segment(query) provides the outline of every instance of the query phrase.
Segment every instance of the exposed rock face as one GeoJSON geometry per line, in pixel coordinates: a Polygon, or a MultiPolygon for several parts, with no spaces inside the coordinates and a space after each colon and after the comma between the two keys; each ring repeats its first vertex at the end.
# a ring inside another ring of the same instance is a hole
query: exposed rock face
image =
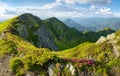
{"type": "Polygon", "coordinates": [[[118,46],[117,43],[119,40],[120,39],[118,35],[118,38],[115,34],[115,33],[112,34],[107,35],[107,37],[106,38],[102,36],[96,43],[96,44],[105,42],[106,41],[109,43],[111,43],[113,47],[113,52],[115,55],[115,56],[119,57],[119,52],[120,48],[119,44],[118,46]],[[116,39],[115,40],[115,38],[116,38],[116,39]]]}
{"type": "Polygon", "coordinates": [[[4,31],[1,33],[0,39],[6,39],[6,35],[4,31]]]}
{"type": "Polygon", "coordinates": [[[58,49],[55,44],[53,40],[53,38],[50,33],[45,26],[41,26],[41,28],[39,29],[37,33],[38,35],[38,44],[37,42],[38,47],[44,47],[49,48],[53,50],[58,50],[58,49]]]}
{"type": "Polygon", "coordinates": [[[42,48],[48,48],[52,50],[58,50],[57,46],[56,46],[52,36],[50,32],[43,23],[42,20],[37,17],[30,14],[24,14],[20,16],[19,16],[15,22],[12,24],[16,27],[10,29],[13,34],[16,34],[28,41],[30,42],[37,47],[42,48]]]}
{"type": "Polygon", "coordinates": [[[77,69],[76,69],[74,65],[70,63],[66,64],[60,64],[59,67],[56,67],[56,64],[52,63],[52,65],[51,63],[49,67],[48,65],[48,70],[47,71],[49,75],[50,76],[57,76],[55,75],[60,76],[95,76],[94,72],[92,71],[87,71],[87,69],[83,71],[81,71],[77,69]],[[59,69],[59,70],[58,71],[58,69],[59,69]],[[64,72],[65,71],[67,72],[64,72]]]}
{"type": "Polygon", "coordinates": [[[115,37],[115,33],[111,33],[113,34],[108,34],[106,38],[108,40],[113,40],[115,37]]]}
{"type": "Polygon", "coordinates": [[[106,38],[102,36],[101,36],[99,40],[98,38],[98,42],[97,40],[96,44],[101,43],[107,40],[106,39],[106,38]]]}
{"type": "Polygon", "coordinates": [[[73,65],[72,64],[68,64],[67,63],[66,68],[68,68],[71,73],[71,75],[75,75],[75,69],[73,65]]]}
{"type": "Polygon", "coordinates": [[[114,32],[114,33],[107,36],[106,38],[108,40],[108,43],[111,43],[113,47],[113,51],[115,55],[118,57],[119,55],[120,46],[117,45],[117,43],[119,39],[119,37],[117,37],[114,32]],[[117,38],[116,37],[117,37],[117,38]],[[116,38],[116,39],[115,39],[116,38]]]}
{"type": "Polygon", "coordinates": [[[53,72],[54,64],[51,64],[48,68],[48,72],[49,76],[53,76],[54,73],[53,72]]]}

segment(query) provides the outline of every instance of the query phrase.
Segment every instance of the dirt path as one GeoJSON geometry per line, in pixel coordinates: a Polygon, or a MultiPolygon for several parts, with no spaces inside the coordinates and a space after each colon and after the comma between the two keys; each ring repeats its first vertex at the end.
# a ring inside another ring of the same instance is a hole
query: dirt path
{"type": "Polygon", "coordinates": [[[10,59],[13,57],[8,55],[3,58],[4,57],[0,56],[0,76],[14,76],[12,75],[11,75],[9,66],[10,62],[10,59]]]}

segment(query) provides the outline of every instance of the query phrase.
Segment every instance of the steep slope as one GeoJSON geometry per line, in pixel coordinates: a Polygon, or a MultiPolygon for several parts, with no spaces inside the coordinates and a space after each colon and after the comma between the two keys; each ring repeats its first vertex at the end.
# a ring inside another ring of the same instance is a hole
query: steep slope
{"type": "Polygon", "coordinates": [[[48,30],[44,25],[42,21],[43,20],[41,20],[37,17],[30,14],[25,14],[21,15],[18,19],[18,21],[22,21],[23,22],[22,26],[23,25],[22,27],[21,24],[18,23],[20,22],[16,22],[15,25],[18,26],[20,25],[20,26],[21,27],[17,27],[18,32],[19,30],[20,36],[21,36],[29,41],[38,47],[44,47],[49,48],[53,50],[58,50],[57,46],[54,44],[54,41],[51,35],[48,30]]]}
{"type": "MultiPolygon", "coordinates": [[[[6,37],[5,38],[1,38],[0,41],[0,66],[1,64],[0,68],[1,66],[0,71],[0,75],[3,76],[14,76],[23,75],[24,71],[27,73],[30,72],[27,69],[27,67],[31,68],[29,67],[33,65],[31,64],[30,64],[29,59],[30,55],[32,58],[32,56],[37,57],[33,59],[35,60],[37,58],[39,59],[36,61],[34,61],[39,63],[35,63],[40,66],[41,65],[42,65],[50,58],[52,58],[52,56],[50,52],[50,50],[43,48],[40,49],[35,47],[35,46],[30,43],[19,36],[14,35],[8,32],[5,33],[6,37]],[[24,67],[20,65],[24,64],[20,62],[23,62],[24,60],[24,63],[26,63],[24,67]],[[24,59],[23,61],[19,61],[23,58],[24,59]],[[25,68],[26,66],[26,70],[21,68],[25,68]],[[28,63],[29,65],[27,65],[28,63]],[[13,62],[14,61],[16,62],[13,62]]],[[[33,76],[35,75],[34,73],[33,76]]],[[[33,61],[32,59],[31,61],[33,61]]],[[[35,66],[34,64],[33,66],[35,66]]]]}
{"type": "Polygon", "coordinates": [[[24,13],[26,14],[23,14],[17,17],[13,20],[13,18],[11,21],[11,19],[0,24],[1,27],[2,29],[0,30],[4,30],[5,27],[6,30],[7,29],[7,30],[5,31],[9,31],[16,35],[18,35],[25,39],[33,44],[37,47],[44,47],[54,50],[58,50],[57,46],[55,45],[52,37],[48,30],[44,25],[42,21],[42,20],[37,17],[32,15],[33,14],[24,13]],[[9,21],[9,25],[8,23],[9,21]],[[9,28],[8,30],[7,27],[8,28],[9,28]],[[4,27],[4,28],[2,28],[3,27],[4,27]]]}
{"type": "Polygon", "coordinates": [[[3,33],[7,31],[8,33],[8,31],[16,35],[18,35],[28,41],[35,45],[37,47],[44,47],[48,48],[52,50],[60,50],[64,49],[71,48],[79,44],[80,43],[81,43],[80,39],[82,39],[82,33],[81,33],[78,31],[76,29],[67,27],[67,26],[57,19],[55,18],[52,20],[50,20],[50,23],[55,23],[57,24],[52,24],[48,29],[48,27],[46,23],[44,24],[42,20],[37,17],[32,15],[33,14],[24,13],[26,14],[23,14],[15,18],[16,19],[11,19],[0,24],[1,28],[2,28],[1,31],[5,30],[4,31],[3,33]],[[69,45],[69,43],[71,40],[72,42],[69,45]],[[49,28],[55,28],[53,29],[49,30],[51,29],[49,28]],[[52,30],[52,34],[51,32],[52,30]],[[59,26],[56,26],[57,25],[59,26]],[[59,35],[61,36],[58,36],[59,35]]]}
{"type": "Polygon", "coordinates": [[[55,42],[60,49],[65,49],[73,47],[79,44],[80,42],[81,44],[81,41],[83,34],[75,29],[76,28],[71,28],[66,25],[62,22],[56,18],[54,17],[44,20],[44,22],[47,27],[53,36],[55,41],[55,42]]]}
{"type": "Polygon", "coordinates": [[[12,23],[15,21],[17,17],[11,19],[0,23],[0,32],[1,32],[6,29],[11,27],[12,23]]]}
{"type": "Polygon", "coordinates": [[[96,28],[92,27],[88,27],[90,26],[86,27],[81,25],[71,19],[67,19],[63,21],[64,23],[70,27],[74,27],[75,28],[79,31],[87,31],[85,30],[92,31],[96,31],[96,28]]]}

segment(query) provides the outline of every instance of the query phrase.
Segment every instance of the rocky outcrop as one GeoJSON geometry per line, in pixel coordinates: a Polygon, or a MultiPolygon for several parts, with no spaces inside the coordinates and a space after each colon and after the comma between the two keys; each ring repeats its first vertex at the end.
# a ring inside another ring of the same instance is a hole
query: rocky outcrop
{"type": "Polygon", "coordinates": [[[71,74],[71,75],[75,75],[75,69],[73,65],[72,64],[68,64],[67,63],[66,68],[68,68],[71,74]]]}
{"type": "Polygon", "coordinates": [[[1,34],[0,39],[6,39],[7,38],[6,33],[4,30],[1,34]]]}
{"type": "Polygon", "coordinates": [[[53,74],[53,68],[55,67],[53,63],[49,66],[48,67],[48,71],[47,71],[49,75],[49,76],[53,76],[54,72],[53,74]]]}
{"type": "Polygon", "coordinates": [[[117,42],[120,40],[119,36],[116,36],[115,33],[114,33],[107,35],[107,37],[103,37],[103,36],[99,38],[101,39],[97,39],[99,40],[95,43],[98,44],[102,43],[106,41],[107,43],[111,43],[113,47],[113,52],[115,55],[115,56],[119,57],[120,53],[119,55],[120,46],[116,44],[118,43],[117,42]]]}
{"type": "Polygon", "coordinates": [[[37,45],[39,47],[43,47],[50,48],[52,50],[58,50],[57,46],[56,46],[52,36],[50,32],[49,32],[45,26],[41,26],[41,28],[37,30],[39,31],[37,32],[36,32],[38,36],[38,40],[37,45]]]}
{"type": "Polygon", "coordinates": [[[106,38],[102,36],[101,36],[96,43],[96,44],[100,43],[104,43],[102,42],[106,41],[106,38]]]}
{"type": "Polygon", "coordinates": [[[55,43],[53,39],[53,37],[46,27],[41,19],[35,16],[34,16],[31,14],[25,13],[27,14],[24,14],[20,16],[12,23],[14,27],[15,28],[10,28],[10,31],[14,34],[18,35],[24,39],[28,41],[34,45],[39,48],[48,48],[52,50],[58,50],[58,48],[55,43]]]}

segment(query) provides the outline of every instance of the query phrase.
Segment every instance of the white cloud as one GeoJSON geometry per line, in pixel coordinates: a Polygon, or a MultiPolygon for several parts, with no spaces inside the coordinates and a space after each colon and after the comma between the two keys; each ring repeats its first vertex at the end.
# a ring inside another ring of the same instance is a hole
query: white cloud
{"type": "Polygon", "coordinates": [[[4,10],[5,9],[0,9],[0,17],[3,16],[4,10]]]}
{"type": "Polygon", "coordinates": [[[5,9],[11,6],[7,3],[3,2],[0,0],[0,20],[3,19],[10,18],[10,16],[8,15],[3,14],[5,13],[5,9]]]}
{"type": "Polygon", "coordinates": [[[112,15],[111,9],[109,8],[103,7],[97,11],[96,14],[107,15],[112,15]]]}
{"type": "Polygon", "coordinates": [[[114,13],[114,17],[119,17],[120,19],[120,13],[116,13],[115,15],[114,13]]]}
{"type": "Polygon", "coordinates": [[[65,5],[61,3],[51,3],[53,4],[48,4],[41,7],[15,7],[17,8],[13,7],[3,8],[0,9],[4,11],[2,13],[4,16],[7,15],[11,16],[20,14],[24,13],[28,12],[26,13],[31,13],[39,16],[48,17],[54,16],[59,17],[66,17],[78,15],[76,16],[80,15],[79,16],[81,15],[80,11],[81,12],[85,9],[81,8],[77,8],[67,5],[65,5]]]}
{"type": "Polygon", "coordinates": [[[68,4],[75,4],[76,2],[76,0],[56,0],[56,2],[61,3],[59,2],[64,2],[68,4]]]}
{"type": "Polygon", "coordinates": [[[16,7],[9,7],[0,9],[4,12],[0,13],[2,16],[3,17],[7,18],[7,17],[9,18],[14,16],[19,15],[23,13],[31,13],[40,17],[53,17],[51,16],[60,17],[73,17],[88,16],[98,16],[105,15],[103,16],[110,14],[111,14],[111,12],[110,8],[108,8],[104,7],[104,8],[99,6],[95,6],[93,5],[89,8],[78,8],[73,6],[62,4],[64,3],[54,3],[50,4],[47,4],[41,7],[18,7],[14,8],[16,7]]]}
{"type": "Polygon", "coordinates": [[[100,6],[91,5],[90,8],[92,10],[98,9],[102,7],[100,6]]]}
{"type": "Polygon", "coordinates": [[[39,16],[45,16],[49,17],[53,16],[60,17],[67,17],[74,16],[79,14],[79,15],[82,13],[78,13],[78,10],[80,9],[67,5],[65,5],[61,3],[52,3],[54,4],[49,4],[45,5],[42,7],[31,8],[27,8],[27,12],[34,12],[35,14],[35,12],[39,14],[39,16]]]}
{"type": "Polygon", "coordinates": [[[56,2],[63,2],[69,4],[77,4],[75,3],[82,4],[106,4],[111,3],[111,0],[56,0],[56,2]]]}
{"type": "Polygon", "coordinates": [[[18,11],[12,10],[16,8],[8,7],[0,7],[0,21],[2,19],[6,19],[11,18],[17,15],[17,14],[13,14],[16,12],[18,11]],[[12,11],[11,12],[12,13],[14,13],[12,14],[10,14],[10,13],[8,10],[12,11]],[[9,12],[9,15],[8,13],[9,12]]]}
{"type": "Polygon", "coordinates": [[[49,16],[64,17],[72,17],[87,16],[104,16],[102,15],[107,16],[113,15],[112,14],[111,9],[104,6],[103,8],[103,6],[99,6],[91,5],[91,7],[87,8],[78,8],[70,5],[66,5],[58,2],[56,3],[55,3],[44,5],[45,6],[38,8],[40,7],[34,8],[27,8],[30,9],[26,11],[30,12],[34,12],[35,14],[35,12],[39,14],[40,16],[44,16],[51,17],[49,16]]]}
{"type": "MultiPolygon", "coordinates": [[[[111,9],[104,6],[95,5],[93,4],[89,7],[84,7],[84,8],[73,6],[75,5],[70,5],[62,3],[61,0],[57,0],[55,3],[47,4],[43,6],[39,7],[12,7],[9,5],[7,4],[6,6],[6,3],[3,3],[4,7],[5,8],[1,7],[0,8],[0,19],[5,18],[7,19],[21,14],[26,13],[31,13],[40,17],[41,19],[41,17],[43,18],[55,16],[56,17],[74,17],[89,16],[114,16],[112,15],[117,16],[119,15],[114,15],[111,10],[111,9]]],[[[72,1],[70,2],[66,2],[69,3],[77,3],[74,1],[80,1],[78,2],[83,1],[84,3],[84,4],[92,2],[90,3],[94,3],[94,1],[101,1],[101,3],[104,2],[105,0],[65,0],[68,1],[72,1]]],[[[107,0],[106,1],[110,1],[111,0],[107,0]]],[[[105,2],[108,3],[110,2],[105,2]]]]}

